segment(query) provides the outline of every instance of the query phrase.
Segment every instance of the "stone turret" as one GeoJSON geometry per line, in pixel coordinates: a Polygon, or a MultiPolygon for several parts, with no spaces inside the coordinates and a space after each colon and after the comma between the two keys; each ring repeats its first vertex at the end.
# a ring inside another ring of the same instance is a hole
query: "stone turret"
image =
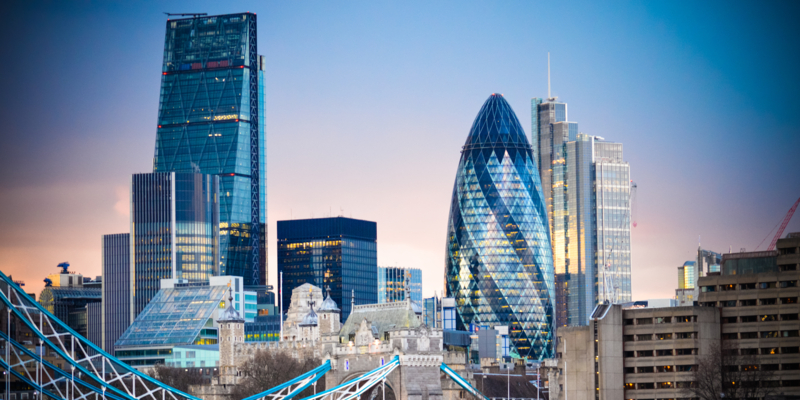
{"type": "Polygon", "coordinates": [[[236,384],[237,378],[237,373],[235,357],[235,344],[244,342],[244,327],[245,321],[234,307],[233,297],[231,288],[229,289],[228,308],[224,311],[222,316],[217,320],[218,324],[218,341],[220,356],[220,366],[219,383],[225,385],[236,384]]]}
{"type": "Polygon", "coordinates": [[[326,287],[327,296],[320,307],[317,311],[319,316],[318,320],[320,336],[333,335],[338,335],[339,330],[341,329],[340,316],[341,311],[336,303],[332,298],[330,294],[330,287],[326,287]]]}

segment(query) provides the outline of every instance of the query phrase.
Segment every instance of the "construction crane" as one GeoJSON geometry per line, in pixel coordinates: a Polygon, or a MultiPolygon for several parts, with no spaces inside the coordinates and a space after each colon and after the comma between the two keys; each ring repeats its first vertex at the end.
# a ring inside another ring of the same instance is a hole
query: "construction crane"
{"type": "Polygon", "coordinates": [[[209,14],[205,13],[171,13],[163,12],[168,16],[191,16],[195,18],[201,16],[206,16],[209,14]]]}
{"type": "Polygon", "coordinates": [[[782,235],[784,231],[791,219],[797,208],[800,203],[800,197],[790,209],[784,218],[782,222],[770,244],[767,250],[770,251],[774,250],[778,240],[782,235]]]}

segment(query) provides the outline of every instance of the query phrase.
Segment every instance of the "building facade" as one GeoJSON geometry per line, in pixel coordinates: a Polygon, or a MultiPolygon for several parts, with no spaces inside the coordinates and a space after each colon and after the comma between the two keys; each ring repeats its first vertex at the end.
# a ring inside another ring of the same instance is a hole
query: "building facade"
{"type": "Polygon", "coordinates": [[[378,267],[378,303],[385,303],[405,300],[405,284],[409,285],[411,299],[419,304],[422,304],[422,282],[421,269],[415,268],[391,267],[378,267]]]}
{"type": "Polygon", "coordinates": [[[531,140],[547,206],[549,231],[551,235],[555,278],[556,303],[562,305],[556,309],[556,326],[585,326],[595,305],[606,302],[622,303],[631,301],[630,271],[631,185],[629,164],[623,160],[621,143],[606,142],[603,138],[578,133],[578,123],[568,121],[567,105],[552,98],[545,100],[534,98],[531,103],[532,111],[531,140]]]}
{"type": "Polygon", "coordinates": [[[68,271],[69,263],[63,263],[58,266],[63,269],[60,273],[48,275],[44,281],[45,285],[39,296],[38,302],[49,312],[84,337],[89,338],[89,309],[87,305],[94,303],[100,303],[102,299],[102,292],[100,288],[94,287],[85,287],[83,283],[92,281],[79,274],[68,271]]]}
{"type": "Polygon", "coordinates": [[[219,176],[220,232],[219,245],[220,251],[219,274],[245,277],[246,286],[263,286],[267,284],[266,252],[266,198],[264,56],[257,56],[257,14],[247,13],[167,20],[157,134],[154,159],[154,172],[204,173],[219,176]]]}
{"type": "Polygon", "coordinates": [[[278,296],[282,298],[282,313],[288,312],[293,289],[307,283],[321,288],[330,286],[332,299],[341,306],[342,312],[341,317],[344,321],[349,315],[352,304],[373,304],[378,302],[377,225],[373,222],[341,217],[330,218],[278,221],[277,227],[278,241],[278,273],[282,275],[282,287],[278,296]]]}
{"type": "Polygon", "coordinates": [[[545,202],[530,145],[515,114],[501,94],[492,94],[484,104],[474,121],[462,151],[454,186],[448,223],[445,274],[446,296],[454,298],[458,309],[457,328],[464,331],[470,324],[485,325],[508,325],[513,356],[536,359],[549,358],[553,347],[553,321],[555,300],[552,251],[545,202]]]}
{"type": "Polygon", "coordinates": [[[131,247],[129,233],[117,234],[104,235],[102,239],[102,255],[101,253],[103,279],[101,312],[102,334],[102,347],[105,352],[113,353],[114,344],[131,323],[130,315],[131,293],[130,251],[131,247]]]}
{"type": "Polygon", "coordinates": [[[160,289],[160,280],[165,279],[179,279],[188,282],[207,282],[210,277],[218,275],[220,260],[218,249],[219,235],[219,178],[214,175],[168,172],[136,174],[132,176],[131,199],[130,282],[132,286],[130,293],[130,321],[134,320],[160,289]]]}

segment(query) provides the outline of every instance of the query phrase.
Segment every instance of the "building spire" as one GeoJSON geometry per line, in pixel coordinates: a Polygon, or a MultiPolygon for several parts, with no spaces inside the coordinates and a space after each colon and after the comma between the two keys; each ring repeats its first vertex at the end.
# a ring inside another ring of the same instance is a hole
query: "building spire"
{"type": "Polygon", "coordinates": [[[548,51],[548,99],[551,98],[551,87],[550,68],[550,54],[548,51]]]}

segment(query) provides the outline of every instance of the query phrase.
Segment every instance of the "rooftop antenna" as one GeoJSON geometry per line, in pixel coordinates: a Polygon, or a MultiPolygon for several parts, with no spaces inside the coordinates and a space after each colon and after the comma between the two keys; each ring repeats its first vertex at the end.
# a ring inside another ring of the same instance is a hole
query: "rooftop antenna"
{"type": "Polygon", "coordinates": [[[168,16],[191,16],[194,18],[201,16],[206,16],[209,14],[205,13],[171,13],[163,12],[168,16]]]}
{"type": "Polygon", "coordinates": [[[548,99],[551,98],[551,87],[550,68],[550,54],[548,51],[548,99]]]}

